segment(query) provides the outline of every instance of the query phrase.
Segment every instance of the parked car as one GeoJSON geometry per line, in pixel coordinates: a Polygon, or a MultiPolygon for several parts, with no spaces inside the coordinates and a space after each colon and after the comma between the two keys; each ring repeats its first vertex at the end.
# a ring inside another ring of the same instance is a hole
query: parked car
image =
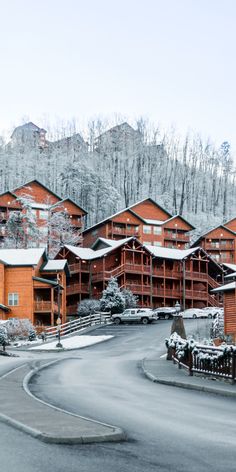
{"type": "Polygon", "coordinates": [[[157,317],[155,313],[150,309],[140,308],[138,309],[127,309],[122,313],[115,314],[111,315],[111,318],[114,323],[118,325],[119,324],[123,322],[140,322],[143,324],[147,324],[157,320],[157,317]]]}
{"type": "Polygon", "coordinates": [[[159,307],[154,310],[154,313],[157,315],[158,319],[168,319],[173,318],[173,317],[176,313],[176,309],[173,307],[159,307]]]}
{"type": "Polygon", "coordinates": [[[204,311],[204,309],[192,308],[188,309],[187,309],[181,313],[182,317],[185,318],[195,318],[193,319],[200,318],[207,318],[209,317],[207,311],[204,311]]]}
{"type": "Polygon", "coordinates": [[[215,318],[219,313],[222,314],[223,310],[222,308],[216,307],[206,307],[202,310],[206,313],[207,313],[208,318],[215,318]]]}

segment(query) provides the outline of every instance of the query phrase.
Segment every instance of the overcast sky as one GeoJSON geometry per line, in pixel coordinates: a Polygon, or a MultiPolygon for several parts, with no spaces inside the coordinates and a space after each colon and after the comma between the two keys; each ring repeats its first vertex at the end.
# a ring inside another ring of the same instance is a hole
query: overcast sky
{"type": "Polygon", "coordinates": [[[22,117],[26,117],[42,126],[44,114],[53,119],[59,117],[66,120],[74,116],[83,121],[90,117],[119,113],[131,118],[143,115],[165,126],[175,123],[181,133],[190,128],[212,138],[218,144],[225,140],[230,141],[236,151],[235,119],[236,109],[236,98],[235,94],[236,78],[235,52],[236,46],[236,0],[41,0],[37,3],[30,0],[0,0],[0,16],[1,20],[0,35],[1,63],[0,86],[0,130],[22,123],[22,117]]]}

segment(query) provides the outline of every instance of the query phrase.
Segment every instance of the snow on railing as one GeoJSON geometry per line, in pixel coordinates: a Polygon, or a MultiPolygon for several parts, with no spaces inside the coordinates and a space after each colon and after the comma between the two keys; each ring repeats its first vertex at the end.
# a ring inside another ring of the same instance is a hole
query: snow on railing
{"type": "Polygon", "coordinates": [[[56,337],[60,328],[60,336],[67,336],[77,332],[90,326],[96,325],[100,325],[108,323],[111,317],[110,313],[106,312],[102,313],[97,313],[84,317],[80,317],[76,319],[60,325],[56,326],[49,327],[45,329],[46,338],[47,340],[56,337]]]}

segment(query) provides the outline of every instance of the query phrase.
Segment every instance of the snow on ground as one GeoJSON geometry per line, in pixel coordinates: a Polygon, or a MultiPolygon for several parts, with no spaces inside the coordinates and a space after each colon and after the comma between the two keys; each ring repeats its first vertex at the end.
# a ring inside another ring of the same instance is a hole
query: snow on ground
{"type": "MultiPolygon", "coordinates": [[[[113,336],[109,335],[105,335],[101,336],[74,336],[70,338],[61,338],[61,345],[62,343],[64,349],[77,349],[92,345],[113,338],[113,336]]],[[[43,351],[50,350],[57,350],[59,349],[55,346],[58,342],[58,340],[53,341],[53,342],[40,345],[30,348],[30,350],[45,350],[43,351]]]]}

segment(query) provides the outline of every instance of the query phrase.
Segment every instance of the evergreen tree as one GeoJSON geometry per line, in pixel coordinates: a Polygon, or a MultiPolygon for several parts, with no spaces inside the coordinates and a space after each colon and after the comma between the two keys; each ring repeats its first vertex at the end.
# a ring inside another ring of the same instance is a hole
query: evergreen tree
{"type": "Polygon", "coordinates": [[[102,298],[100,300],[100,305],[101,311],[110,311],[112,315],[113,314],[118,312],[119,313],[123,312],[125,308],[125,298],[121,290],[120,289],[116,278],[112,277],[111,278],[108,283],[107,287],[103,292],[102,298]]]}
{"type": "Polygon", "coordinates": [[[134,295],[131,290],[127,289],[123,289],[122,292],[123,297],[124,295],[125,301],[125,308],[135,308],[137,306],[138,300],[138,296],[134,295]]]}

